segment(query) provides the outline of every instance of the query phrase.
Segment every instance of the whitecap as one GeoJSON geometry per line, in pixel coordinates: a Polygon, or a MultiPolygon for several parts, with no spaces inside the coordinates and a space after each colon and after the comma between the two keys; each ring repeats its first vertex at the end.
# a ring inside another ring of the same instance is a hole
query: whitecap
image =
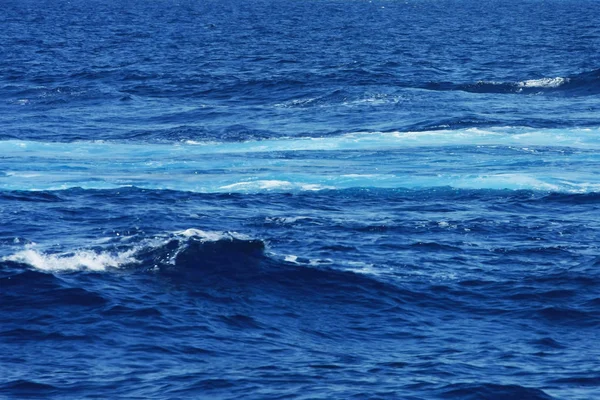
{"type": "Polygon", "coordinates": [[[131,249],[120,253],[101,252],[97,252],[90,250],[81,250],[71,253],[46,253],[32,249],[26,249],[9,256],[1,258],[4,261],[9,261],[26,264],[43,271],[72,271],[79,270],[104,271],[109,268],[117,268],[129,264],[136,264],[140,262],[134,258],[135,249],[131,249]]]}
{"type": "Polygon", "coordinates": [[[545,78],[529,80],[524,81],[517,83],[517,86],[522,88],[524,87],[547,88],[556,88],[564,84],[569,82],[570,78],[556,77],[554,78],[545,78]]]}
{"type": "MultiPolygon", "coordinates": [[[[166,238],[176,237],[191,238],[203,241],[217,241],[225,239],[251,240],[251,238],[247,235],[236,232],[224,231],[207,231],[195,228],[189,228],[184,230],[179,231],[175,231],[167,235],[166,234],[166,238]]],[[[159,239],[162,239],[161,235],[156,237],[159,239]]]]}

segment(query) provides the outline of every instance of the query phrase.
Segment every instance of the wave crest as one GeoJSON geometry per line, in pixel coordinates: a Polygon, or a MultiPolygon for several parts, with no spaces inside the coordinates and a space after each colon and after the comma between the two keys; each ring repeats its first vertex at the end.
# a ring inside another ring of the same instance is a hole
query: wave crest
{"type": "Polygon", "coordinates": [[[194,274],[199,274],[204,276],[213,274],[226,275],[233,273],[237,274],[256,269],[260,262],[267,259],[264,253],[265,243],[258,239],[253,239],[241,234],[233,232],[208,232],[196,229],[188,229],[170,234],[166,240],[159,239],[159,243],[152,243],[143,246],[137,251],[136,256],[144,265],[153,265],[153,269],[164,273],[189,275],[194,274]]]}

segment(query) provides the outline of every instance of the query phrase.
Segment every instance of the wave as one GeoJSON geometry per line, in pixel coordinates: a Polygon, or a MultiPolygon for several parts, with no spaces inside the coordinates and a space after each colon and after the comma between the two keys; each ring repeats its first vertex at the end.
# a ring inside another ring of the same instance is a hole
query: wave
{"type": "Polygon", "coordinates": [[[316,266],[322,264],[317,261],[287,255],[281,256],[266,252],[266,242],[235,232],[206,231],[193,228],[171,232],[150,237],[125,236],[98,239],[91,247],[64,252],[55,252],[30,242],[23,243],[24,249],[0,258],[0,262],[6,266],[31,268],[36,271],[56,273],[65,273],[77,271],[98,272],[105,272],[113,270],[141,270],[170,274],[197,275],[205,277],[214,274],[239,277],[247,273],[256,274],[264,267],[270,268],[275,264],[279,270],[293,269],[303,266],[316,266]]]}
{"type": "MultiPolygon", "coordinates": [[[[315,277],[326,278],[339,277],[354,271],[369,275],[376,275],[357,263],[350,263],[342,270],[329,270],[333,262],[329,260],[313,260],[292,255],[279,255],[266,251],[267,246],[265,242],[236,232],[205,231],[191,228],[185,230],[166,233],[149,238],[125,237],[99,239],[93,247],[66,252],[54,252],[40,248],[34,243],[25,244],[25,249],[0,258],[0,264],[6,267],[29,268],[35,271],[50,273],[93,272],[105,272],[121,270],[143,271],[188,279],[207,279],[214,277],[223,280],[241,280],[250,281],[259,277],[263,280],[287,280],[292,281],[299,278],[315,277]]],[[[340,261],[339,266],[343,267],[347,264],[340,261]]],[[[18,282],[13,278],[12,283],[18,282]]]]}
{"type": "Polygon", "coordinates": [[[0,258],[0,283],[10,289],[0,296],[13,301],[11,293],[24,287],[40,291],[35,295],[39,302],[63,302],[70,305],[104,306],[107,302],[95,293],[79,288],[68,287],[68,281],[62,279],[63,274],[84,273],[93,273],[118,277],[123,273],[143,273],[197,290],[204,290],[208,293],[221,288],[246,288],[263,291],[267,290],[286,295],[300,295],[304,299],[316,296],[344,304],[354,303],[387,306],[389,302],[403,301],[403,297],[423,299],[426,295],[401,289],[389,282],[380,281],[376,275],[363,270],[358,273],[348,269],[336,269],[332,263],[322,263],[299,257],[279,255],[269,252],[264,241],[233,232],[210,232],[192,228],[141,239],[133,237],[111,240],[112,243],[66,253],[54,253],[40,249],[28,249],[0,258]]]}
{"type": "Polygon", "coordinates": [[[558,94],[566,96],[584,96],[600,94],[600,69],[582,73],[566,77],[546,77],[512,82],[480,81],[472,83],[431,82],[419,87],[423,89],[443,91],[461,91],[475,93],[506,94],[558,94]]]}
{"type": "Polygon", "coordinates": [[[48,86],[44,85],[36,86],[25,86],[21,84],[15,85],[3,85],[2,90],[6,93],[10,93],[12,98],[8,103],[17,106],[30,106],[34,105],[43,106],[58,106],[67,104],[75,101],[80,102],[92,102],[101,99],[112,100],[119,97],[119,92],[110,92],[96,88],[91,85],[82,85],[75,82],[73,86],[48,86]]]}
{"type": "Polygon", "coordinates": [[[358,93],[345,89],[336,89],[327,93],[318,95],[301,97],[274,104],[275,108],[305,109],[310,108],[319,108],[344,107],[351,108],[369,106],[393,106],[409,100],[408,94],[402,94],[394,92],[388,93],[384,90],[363,93],[363,92],[358,93]]]}

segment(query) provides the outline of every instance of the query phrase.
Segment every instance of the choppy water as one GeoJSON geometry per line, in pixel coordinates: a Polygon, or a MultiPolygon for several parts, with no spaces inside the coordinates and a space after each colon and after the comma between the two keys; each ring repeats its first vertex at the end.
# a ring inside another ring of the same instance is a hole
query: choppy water
{"type": "Polygon", "coordinates": [[[101,398],[154,399],[198,398],[559,399],[592,399],[600,397],[600,130],[600,6],[594,1],[397,1],[313,0],[69,2],[3,1],[0,16],[0,360],[0,398],[101,398]]]}

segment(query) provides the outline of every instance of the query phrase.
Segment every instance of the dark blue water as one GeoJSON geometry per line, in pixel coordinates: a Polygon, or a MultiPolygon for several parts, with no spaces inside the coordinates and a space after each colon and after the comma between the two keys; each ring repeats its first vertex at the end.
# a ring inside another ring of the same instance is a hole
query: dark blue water
{"type": "Polygon", "coordinates": [[[600,397],[600,7],[595,0],[503,1],[254,0],[248,1],[25,1],[0,3],[0,398],[100,399],[284,399],[594,399],[600,397]]]}

